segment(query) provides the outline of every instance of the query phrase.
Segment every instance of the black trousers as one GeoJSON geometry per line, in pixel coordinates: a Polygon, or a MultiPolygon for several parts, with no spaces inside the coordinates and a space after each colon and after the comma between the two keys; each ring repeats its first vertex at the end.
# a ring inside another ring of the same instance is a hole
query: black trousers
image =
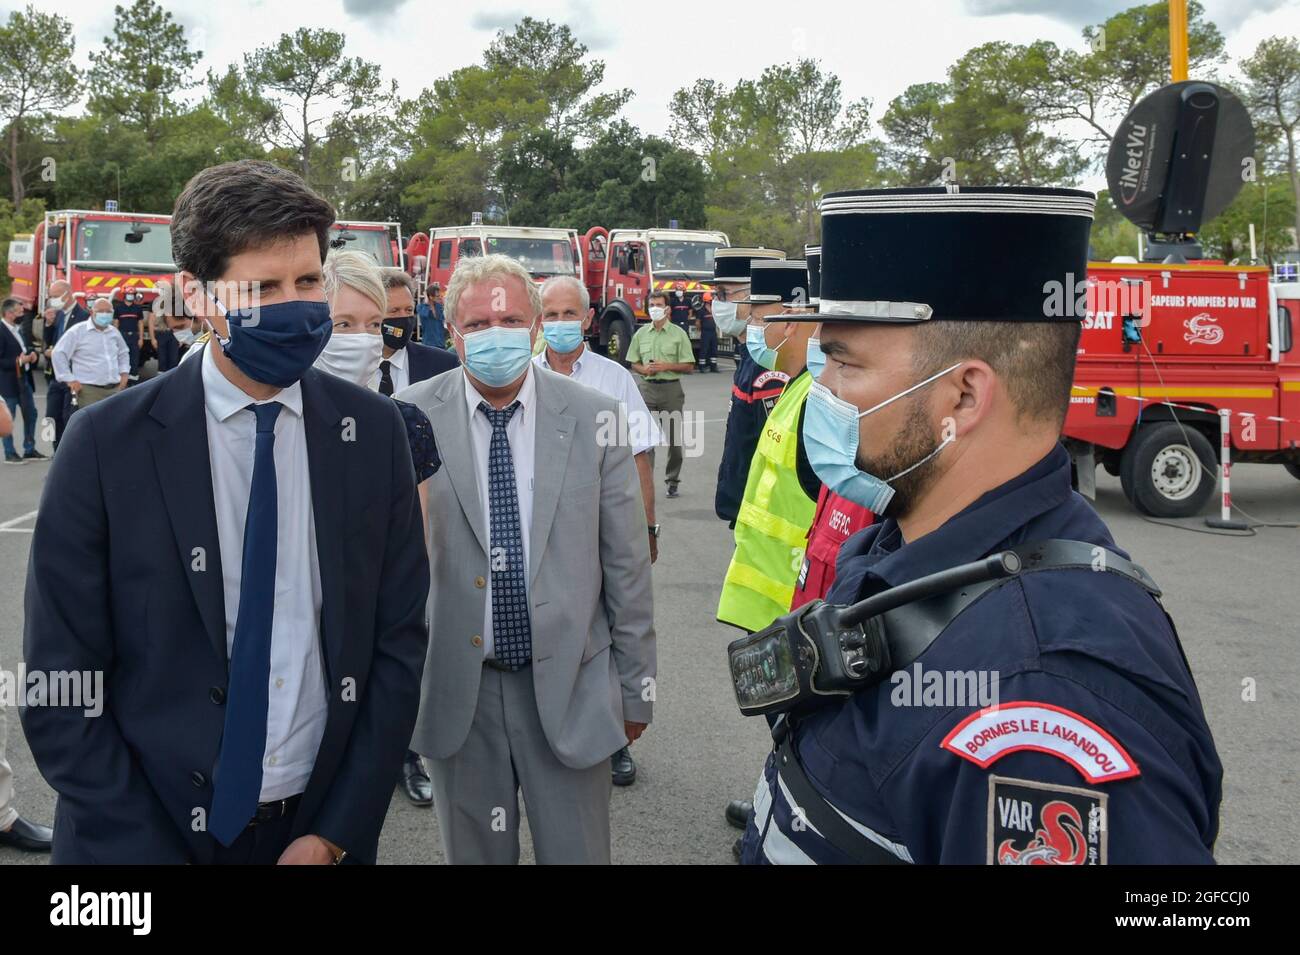
{"type": "Polygon", "coordinates": [[[715,323],[711,320],[703,320],[701,324],[701,335],[697,367],[702,368],[706,367],[715,368],[717,355],[717,333],[715,323]]]}
{"type": "Polygon", "coordinates": [[[56,450],[63,435],[67,422],[68,417],[72,409],[70,392],[67,385],[52,378],[47,379],[46,416],[54,420],[55,434],[53,444],[56,450]]]}
{"type": "Polygon", "coordinates": [[[278,819],[246,828],[229,848],[217,844],[213,860],[213,865],[274,865],[289,845],[295,813],[291,812],[278,819]]]}

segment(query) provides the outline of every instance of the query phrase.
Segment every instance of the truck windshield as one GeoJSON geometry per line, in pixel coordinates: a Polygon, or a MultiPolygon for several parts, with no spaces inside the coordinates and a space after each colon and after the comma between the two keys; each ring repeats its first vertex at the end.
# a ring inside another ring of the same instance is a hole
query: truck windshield
{"type": "Polygon", "coordinates": [[[86,263],[131,265],[135,264],[164,266],[160,271],[174,270],[169,224],[156,222],[138,223],[141,228],[149,228],[148,232],[135,232],[140,241],[128,241],[128,236],[133,234],[133,226],[138,225],[128,220],[83,220],[77,227],[74,252],[76,261],[86,263]]]}
{"type": "Polygon", "coordinates": [[[388,229],[365,228],[354,226],[342,226],[337,224],[331,227],[330,242],[338,241],[344,234],[352,237],[345,241],[342,248],[367,252],[374,258],[381,267],[394,266],[390,236],[388,229]]]}
{"type": "Polygon", "coordinates": [[[487,252],[505,255],[518,261],[535,277],[547,277],[553,275],[576,276],[577,272],[574,250],[568,239],[552,239],[503,237],[488,237],[486,241],[487,252]]]}
{"type": "Polygon", "coordinates": [[[714,256],[717,249],[723,245],[719,242],[707,241],[655,240],[650,242],[652,267],[656,272],[667,271],[700,272],[712,273],[714,266],[714,256]]]}

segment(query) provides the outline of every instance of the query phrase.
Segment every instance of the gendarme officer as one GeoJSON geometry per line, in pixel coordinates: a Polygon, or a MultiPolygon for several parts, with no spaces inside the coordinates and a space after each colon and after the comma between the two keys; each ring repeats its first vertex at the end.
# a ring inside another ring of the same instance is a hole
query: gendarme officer
{"type": "Polygon", "coordinates": [[[767,760],[743,844],[743,861],[1027,864],[1210,863],[1218,826],[1222,768],[1176,630],[1158,600],[1154,582],[1128,561],[1095,511],[1071,489],[1069,456],[1059,442],[1071,383],[1080,322],[1045,317],[1045,295],[1084,272],[1095,197],[1075,190],[991,187],[857,191],[824,196],[820,320],[827,365],[810,393],[803,428],[811,464],[832,491],[884,517],[843,544],[828,602],[843,605],[1012,547],[1050,556],[1043,568],[1005,579],[939,625],[906,668],[834,702],[777,721],[778,754],[767,760]]]}

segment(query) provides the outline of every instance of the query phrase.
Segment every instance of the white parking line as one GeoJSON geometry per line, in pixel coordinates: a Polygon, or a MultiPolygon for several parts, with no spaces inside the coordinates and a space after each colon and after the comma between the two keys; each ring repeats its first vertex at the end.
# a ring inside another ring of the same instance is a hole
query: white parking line
{"type": "Polygon", "coordinates": [[[25,522],[37,516],[38,510],[34,510],[10,520],[0,523],[0,533],[33,533],[34,528],[21,528],[13,526],[25,522]]]}

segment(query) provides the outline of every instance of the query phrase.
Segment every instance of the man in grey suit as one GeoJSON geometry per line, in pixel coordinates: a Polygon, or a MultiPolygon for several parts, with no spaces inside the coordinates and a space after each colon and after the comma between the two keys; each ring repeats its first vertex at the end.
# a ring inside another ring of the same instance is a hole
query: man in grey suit
{"type": "Polygon", "coordinates": [[[619,437],[617,402],[530,362],[540,323],[541,295],[527,271],[510,258],[492,255],[461,260],[446,291],[445,314],[463,365],[404,390],[396,397],[420,406],[430,420],[444,465],[429,482],[427,520],[431,545],[430,642],[413,748],[427,757],[445,852],[451,863],[517,863],[519,856],[519,793],[523,792],[538,863],[609,863],[610,755],[639,737],[651,718],[655,670],[651,574],[645,515],[631,446],[619,437]]]}

